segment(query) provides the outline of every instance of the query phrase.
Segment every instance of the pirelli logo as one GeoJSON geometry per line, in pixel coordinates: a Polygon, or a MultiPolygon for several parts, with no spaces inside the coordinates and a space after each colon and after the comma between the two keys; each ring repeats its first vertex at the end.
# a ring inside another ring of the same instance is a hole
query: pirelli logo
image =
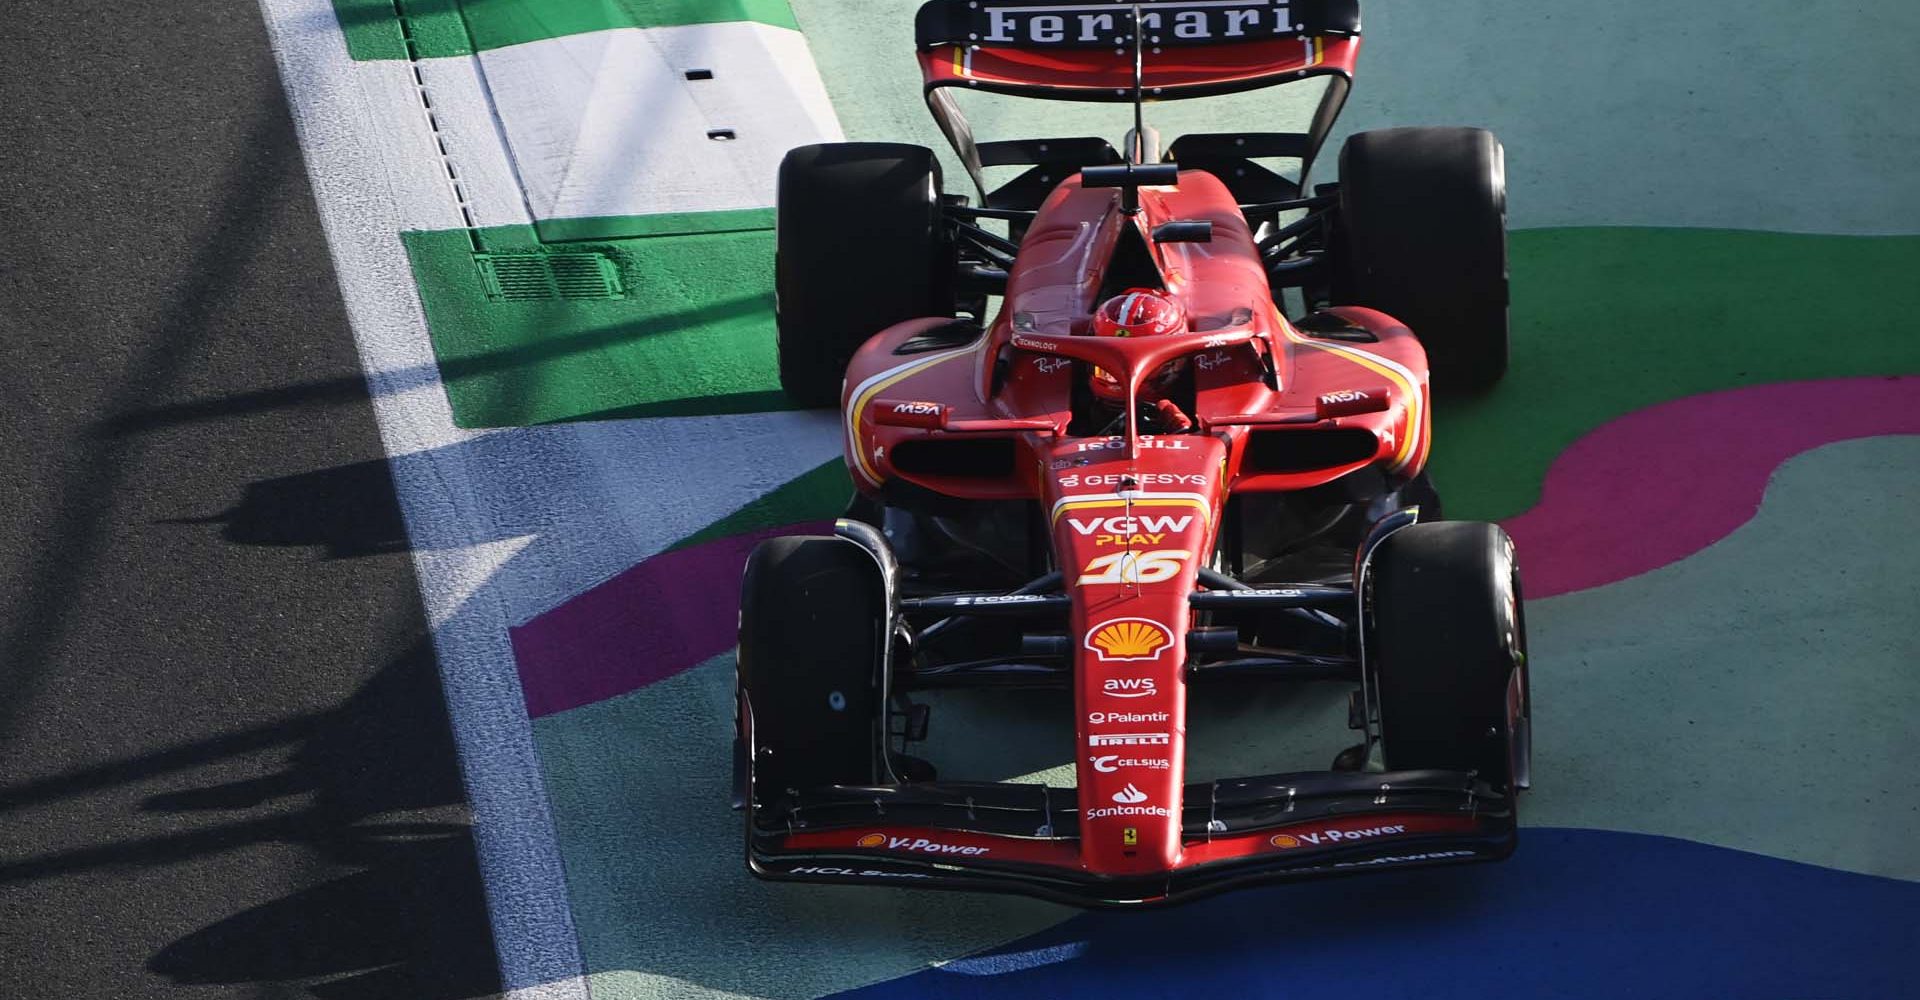
{"type": "Polygon", "coordinates": [[[1126,733],[1124,734],[1096,734],[1089,737],[1090,746],[1135,746],[1170,745],[1170,735],[1165,733],[1126,733]]]}

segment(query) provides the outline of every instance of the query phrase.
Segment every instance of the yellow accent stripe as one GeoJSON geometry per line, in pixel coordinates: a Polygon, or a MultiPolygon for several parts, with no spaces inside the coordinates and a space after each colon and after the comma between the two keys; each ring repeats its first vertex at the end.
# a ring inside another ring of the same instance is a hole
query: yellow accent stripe
{"type": "Polygon", "coordinates": [[[1425,434],[1424,417],[1421,395],[1417,385],[1373,355],[1360,350],[1315,342],[1294,333],[1289,325],[1287,332],[1289,339],[1295,343],[1333,354],[1385,377],[1398,386],[1408,404],[1408,432],[1402,435],[1396,451],[1394,470],[1404,468],[1412,461],[1425,434]]]}
{"type": "Polygon", "coordinates": [[[880,380],[859,394],[849,409],[848,420],[851,429],[850,448],[862,472],[876,485],[882,482],[877,470],[869,462],[860,433],[862,417],[869,401],[876,395],[899,381],[971,352],[972,348],[966,347],[943,355],[939,355],[906,365],[891,375],[880,380]]]}
{"type": "Polygon", "coordinates": [[[1053,515],[1053,522],[1057,523],[1061,516],[1071,511],[1092,508],[1130,507],[1134,508],[1149,507],[1189,507],[1199,510],[1205,523],[1211,523],[1211,508],[1200,500],[1188,498],[1170,498],[1136,499],[1129,503],[1122,499],[1102,498],[1097,500],[1071,501],[1057,505],[1053,515]]]}

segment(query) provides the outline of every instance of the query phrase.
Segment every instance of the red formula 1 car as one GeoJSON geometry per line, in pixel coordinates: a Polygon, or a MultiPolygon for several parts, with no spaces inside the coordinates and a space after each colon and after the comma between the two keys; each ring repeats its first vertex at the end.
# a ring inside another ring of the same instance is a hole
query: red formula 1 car
{"type": "Polygon", "coordinates": [[[1398,129],[1354,135],[1340,154],[1340,183],[1311,191],[1257,161],[1291,156],[1304,178],[1348,91],[1361,28],[1354,0],[1172,0],[1134,5],[935,0],[920,9],[916,28],[928,102],[979,190],[979,203],[945,193],[934,154],[919,146],[849,143],[795,149],[780,170],[777,263],[781,376],[793,397],[843,408],[847,464],[859,491],[834,536],[773,538],[755,550],[746,569],[739,644],[735,801],[745,809],[748,867],[761,878],[1016,891],[1082,904],[1158,903],[1243,884],[1395,866],[1501,859],[1515,848],[1517,794],[1529,784],[1530,713],[1520,588],[1511,541],[1493,524],[1442,521],[1424,468],[1431,443],[1429,373],[1442,392],[1486,388],[1504,373],[1508,343],[1502,147],[1481,129],[1398,129]],[[1187,781],[1188,688],[1247,681],[1350,683],[1349,725],[1363,737],[1327,770],[1187,781]],[[907,752],[929,725],[918,691],[974,685],[1071,688],[1077,788],[961,779],[907,752]],[[1327,93],[1306,134],[1184,135],[1161,155],[1140,104],[1258,87],[1323,76],[1327,93]],[[950,92],[954,87],[1078,101],[1134,101],[1123,153],[1093,137],[977,143],[950,92]],[[1303,318],[1284,316],[1284,288],[1300,288],[1303,318]],[[989,191],[984,171],[1011,165],[1018,176],[989,191]]]}

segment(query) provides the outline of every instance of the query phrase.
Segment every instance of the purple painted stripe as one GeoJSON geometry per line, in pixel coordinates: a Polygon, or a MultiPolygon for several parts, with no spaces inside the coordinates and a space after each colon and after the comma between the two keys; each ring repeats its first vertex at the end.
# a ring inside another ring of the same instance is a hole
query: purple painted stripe
{"type": "Polygon", "coordinates": [[[1516,542],[1529,597],[1545,597],[1594,587],[1635,576],[1684,559],[1732,533],[1756,514],[1774,469],[1797,454],[1840,440],[1894,434],[1920,434],[1920,376],[1891,376],[1830,379],[1762,385],[1697,395],[1643,409],[1611,421],[1578,440],[1555,460],[1544,481],[1540,504],[1504,524],[1516,542]]]}
{"type": "Polygon", "coordinates": [[[601,701],[667,679],[735,646],[742,567],[754,546],[768,537],[831,532],[831,522],[813,522],[761,530],[667,552],[649,559],[511,631],[511,641],[530,718],[537,718],[601,701]]]}

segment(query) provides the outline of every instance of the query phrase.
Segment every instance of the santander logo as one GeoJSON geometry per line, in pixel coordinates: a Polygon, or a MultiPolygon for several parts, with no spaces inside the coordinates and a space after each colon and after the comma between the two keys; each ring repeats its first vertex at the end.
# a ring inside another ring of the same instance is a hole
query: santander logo
{"type": "Polygon", "coordinates": [[[1133,805],[1144,801],[1149,797],[1130,782],[1120,791],[1113,794],[1112,800],[1117,803],[1127,805],[1133,805]]]}

